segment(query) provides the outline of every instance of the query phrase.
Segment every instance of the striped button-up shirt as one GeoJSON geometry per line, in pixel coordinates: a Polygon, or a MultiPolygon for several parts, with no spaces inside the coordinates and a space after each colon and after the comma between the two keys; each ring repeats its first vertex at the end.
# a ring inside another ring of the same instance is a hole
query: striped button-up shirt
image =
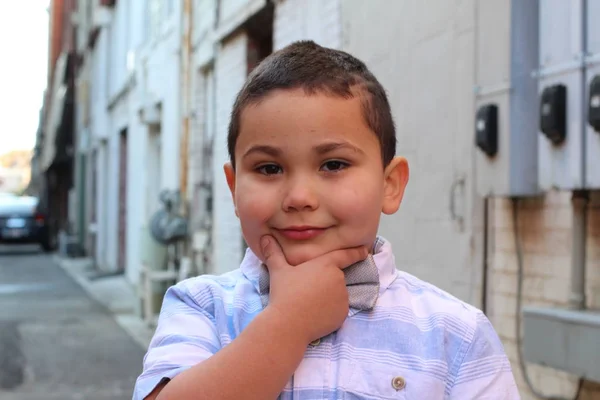
{"type": "MultiPolygon", "coordinates": [[[[374,256],[380,278],[380,294],[374,309],[367,311],[350,310],[347,318],[340,329],[308,346],[303,359],[281,394],[279,399],[402,399],[511,400],[520,399],[507,356],[493,326],[482,312],[433,286],[397,269],[389,242],[385,242],[374,256]]],[[[248,249],[240,268],[220,276],[205,275],[183,281],[172,287],[166,292],[157,328],[144,360],[143,371],[136,383],[133,400],[142,400],[164,379],[171,379],[181,372],[205,360],[233,341],[263,308],[259,293],[260,260],[248,249]]]]}

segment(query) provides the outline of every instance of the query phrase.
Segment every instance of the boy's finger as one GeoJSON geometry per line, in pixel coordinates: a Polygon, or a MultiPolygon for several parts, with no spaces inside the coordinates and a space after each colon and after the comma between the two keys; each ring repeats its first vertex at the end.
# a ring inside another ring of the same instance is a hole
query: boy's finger
{"type": "Polygon", "coordinates": [[[260,243],[265,265],[266,265],[269,270],[282,267],[288,265],[287,261],[278,242],[272,236],[266,235],[261,238],[260,243]]]}
{"type": "Polygon", "coordinates": [[[363,260],[368,256],[368,252],[367,248],[363,246],[359,246],[359,247],[337,250],[331,252],[325,255],[325,256],[329,258],[332,263],[341,269],[345,269],[351,265],[363,260]]]}

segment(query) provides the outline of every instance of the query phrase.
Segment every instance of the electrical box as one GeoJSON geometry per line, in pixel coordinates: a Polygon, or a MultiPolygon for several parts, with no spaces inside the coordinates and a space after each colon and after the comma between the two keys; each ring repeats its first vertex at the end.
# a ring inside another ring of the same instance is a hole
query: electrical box
{"type": "Polygon", "coordinates": [[[600,189],[600,22],[600,2],[596,0],[587,0],[586,11],[586,38],[585,42],[587,47],[586,52],[587,54],[585,62],[586,66],[586,92],[584,109],[586,113],[585,124],[585,136],[584,140],[585,148],[585,159],[584,181],[586,188],[593,189],[600,189]]]}
{"type": "Polygon", "coordinates": [[[588,310],[568,310],[534,307],[523,307],[523,351],[525,361],[561,370],[589,380],[600,382],[600,313],[588,310]]]}
{"type": "Polygon", "coordinates": [[[539,136],[538,144],[539,154],[539,183],[542,190],[547,190],[553,188],[567,190],[580,189],[584,187],[584,132],[585,128],[584,115],[584,70],[583,59],[585,50],[584,31],[585,0],[574,1],[552,0],[539,1],[539,68],[537,72],[539,84],[540,123],[538,128],[539,136]],[[552,115],[544,119],[545,107],[552,115]]]}
{"type": "Polygon", "coordinates": [[[474,126],[473,132],[476,157],[476,185],[478,194],[485,196],[531,196],[539,193],[538,184],[538,91],[537,79],[532,73],[538,66],[539,5],[537,1],[504,0],[478,2],[477,13],[476,84],[474,126]]]}

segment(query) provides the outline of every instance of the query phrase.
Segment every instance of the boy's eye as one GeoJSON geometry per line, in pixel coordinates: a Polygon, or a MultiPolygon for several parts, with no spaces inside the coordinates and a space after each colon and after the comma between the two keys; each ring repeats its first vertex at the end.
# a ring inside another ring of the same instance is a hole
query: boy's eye
{"type": "Polygon", "coordinates": [[[321,169],[329,172],[334,171],[338,171],[343,169],[347,167],[348,163],[342,161],[332,160],[333,161],[328,161],[324,163],[321,169]]]}
{"type": "Polygon", "coordinates": [[[273,164],[266,164],[257,168],[257,171],[262,174],[267,175],[272,175],[277,174],[282,172],[282,168],[280,166],[273,164]]]}

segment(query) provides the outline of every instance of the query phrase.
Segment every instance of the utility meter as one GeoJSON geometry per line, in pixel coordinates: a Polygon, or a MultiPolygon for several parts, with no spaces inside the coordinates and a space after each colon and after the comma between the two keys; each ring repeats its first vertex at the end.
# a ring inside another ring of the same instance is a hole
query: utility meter
{"type": "Polygon", "coordinates": [[[557,145],[563,142],[566,137],[566,116],[567,94],[567,89],[565,85],[561,84],[545,87],[542,93],[540,105],[540,130],[553,144],[557,145]]]}
{"type": "Polygon", "coordinates": [[[600,75],[596,75],[592,80],[590,84],[589,91],[588,120],[589,124],[594,128],[594,130],[600,133],[600,75]]]}
{"type": "Polygon", "coordinates": [[[490,157],[492,157],[497,153],[498,147],[498,107],[494,104],[481,105],[476,114],[475,128],[476,144],[482,151],[490,157]]]}

